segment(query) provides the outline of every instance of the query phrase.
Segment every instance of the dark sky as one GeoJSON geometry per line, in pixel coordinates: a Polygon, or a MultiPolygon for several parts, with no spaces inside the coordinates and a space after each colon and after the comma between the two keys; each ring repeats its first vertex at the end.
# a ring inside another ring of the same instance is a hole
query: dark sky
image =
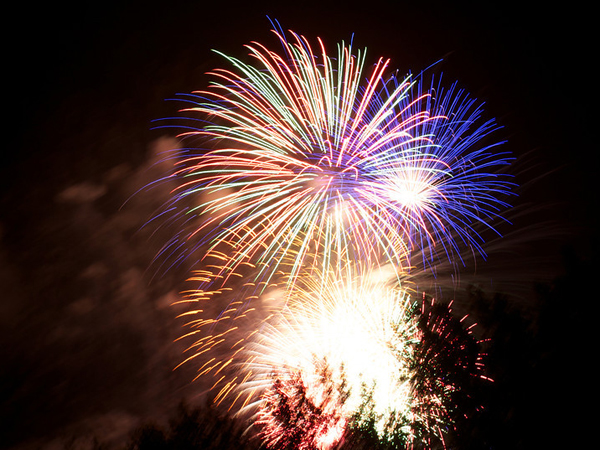
{"type": "Polygon", "coordinates": [[[181,398],[193,396],[197,388],[188,384],[190,372],[170,370],[179,362],[181,347],[170,343],[181,332],[168,305],[178,294],[187,273],[175,270],[151,282],[147,270],[164,237],[140,228],[165,198],[165,192],[142,193],[123,206],[130,195],[162,174],[155,151],[165,145],[166,130],[151,130],[153,119],[173,115],[178,105],[163,99],[204,87],[207,81],[205,72],[223,63],[210,49],[238,56],[246,55],[242,45],[254,40],[276,46],[267,15],[308,38],[321,37],[333,52],[336,43],[354,37],[355,48],[367,47],[373,62],[380,56],[389,57],[400,73],[417,72],[444,58],[437,66],[448,81],[456,81],[486,104],[486,114],[498,120],[507,149],[517,157],[515,169],[520,188],[512,227],[504,229],[507,243],[491,246],[505,256],[496,260],[492,252],[487,272],[497,272],[526,286],[562,273],[561,250],[568,245],[584,258],[592,254],[593,213],[597,204],[597,190],[593,188],[597,146],[591,136],[591,93],[595,91],[589,12],[575,4],[484,2],[411,2],[374,0],[360,4],[317,2],[273,2],[274,6],[195,1],[83,2],[74,6],[21,4],[10,6],[4,21],[19,25],[5,37],[3,98],[6,115],[0,198],[0,362],[0,445],[18,448],[57,448],[67,435],[110,429],[116,440],[145,419],[168,413],[181,398]]]}

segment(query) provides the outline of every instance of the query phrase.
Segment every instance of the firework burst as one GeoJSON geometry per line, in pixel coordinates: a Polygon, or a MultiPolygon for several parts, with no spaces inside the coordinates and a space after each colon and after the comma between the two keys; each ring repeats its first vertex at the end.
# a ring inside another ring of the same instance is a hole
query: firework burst
{"type": "Polygon", "coordinates": [[[183,240],[198,238],[195,248],[208,246],[209,253],[225,243],[230,249],[223,271],[235,272],[240,265],[250,263],[260,268],[256,276],[268,280],[276,271],[281,260],[294,251],[295,262],[288,280],[293,283],[308,254],[320,254],[326,265],[332,251],[364,260],[375,266],[390,262],[402,271],[414,250],[427,252],[422,259],[426,266],[441,255],[457,259],[463,246],[483,254],[481,240],[472,224],[490,224],[506,204],[498,198],[510,193],[510,182],[495,172],[510,162],[506,155],[492,151],[493,145],[483,145],[484,138],[496,129],[494,122],[481,122],[481,107],[454,85],[448,89],[432,83],[428,89],[422,80],[400,79],[388,74],[389,60],[380,59],[369,71],[365,67],[365,51],[354,51],[350,45],[340,44],[336,56],[330,56],[319,39],[316,51],[304,37],[292,33],[292,41],[276,32],[284,50],[279,54],[257,43],[247,46],[254,63],[249,65],[238,59],[223,55],[233,69],[215,69],[211,74],[215,79],[210,88],[185,99],[194,105],[184,111],[197,114],[206,124],[183,133],[181,138],[197,138],[213,150],[201,150],[195,157],[184,151],[175,176],[182,180],[171,206],[189,218],[198,216],[200,222],[165,246],[165,254],[180,254],[183,240]],[[296,247],[299,235],[304,241],[296,247]]]}
{"type": "Polygon", "coordinates": [[[393,443],[403,446],[444,441],[445,435],[453,429],[457,416],[470,414],[474,406],[466,407],[466,388],[472,384],[472,379],[485,379],[477,341],[454,315],[448,305],[423,302],[420,308],[405,291],[376,272],[371,272],[353,263],[317,276],[313,273],[300,279],[288,295],[286,307],[276,316],[262,325],[245,349],[246,360],[238,369],[248,377],[234,390],[247,399],[244,408],[256,410],[255,422],[269,448],[332,448],[344,439],[350,442],[367,433],[375,434],[379,443],[393,443]]]}
{"type": "MultiPolygon", "coordinates": [[[[401,369],[396,359],[383,345],[393,345],[397,353],[408,337],[399,329],[409,323],[404,320],[410,313],[410,299],[406,290],[389,288],[397,281],[397,272],[391,264],[374,269],[360,260],[350,263],[345,255],[331,252],[327,268],[314,253],[307,256],[317,264],[302,269],[291,289],[287,278],[296,260],[294,252],[281,263],[275,282],[268,284],[249,281],[256,269],[248,265],[244,267],[247,273],[228,273],[227,287],[221,287],[223,267],[217,263],[228,260],[220,253],[210,259],[215,261],[205,270],[199,270],[190,278],[193,288],[185,292],[180,304],[188,304],[188,310],[181,315],[190,331],[180,338],[190,342],[189,355],[182,364],[194,360],[203,362],[198,368],[198,376],[213,377],[216,402],[243,409],[253,403],[270,382],[274,359],[295,373],[301,369],[304,377],[315,356],[337,367],[345,365],[345,373],[358,388],[362,383],[373,384],[378,377],[378,405],[396,401],[389,388],[385,388],[382,381],[386,373],[389,378],[385,383],[389,386],[396,376],[393,372],[401,369]],[[364,329],[359,341],[354,342],[358,335],[352,329],[364,329]],[[257,370],[261,365],[267,368],[266,374],[257,370]],[[313,350],[320,347],[324,350],[314,355],[313,350]],[[353,359],[344,352],[354,353],[353,359]],[[371,367],[367,374],[363,366],[371,367]],[[260,384],[262,376],[267,385],[260,384]]],[[[305,241],[300,237],[296,249],[305,241]]]]}
{"type": "Polygon", "coordinates": [[[307,39],[292,32],[289,42],[281,32],[275,32],[283,48],[279,54],[257,43],[248,46],[252,64],[222,54],[232,68],[213,70],[213,85],[186,98],[192,106],[184,111],[199,116],[203,127],[191,127],[180,138],[202,142],[202,150],[182,149],[173,178],[180,182],[166,211],[174,221],[184,218],[184,230],[169,242],[160,253],[174,265],[196,249],[202,249],[201,267],[191,279],[195,284],[181,301],[193,305],[185,314],[190,356],[183,362],[198,361],[198,377],[212,376],[213,399],[253,419],[268,448],[328,449],[369,432],[378,441],[404,446],[425,445],[441,441],[454,428],[457,416],[466,414],[465,388],[473,378],[484,378],[477,343],[447,306],[414,302],[404,279],[414,258],[421,258],[420,267],[431,268],[441,259],[456,263],[465,250],[484,255],[479,228],[491,228],[505,207],[512,185],[501,171],[512,159],[486,142],[498,126],[481,120],[482,107],[455,85],[444,89],[439,80],[425,83],[422,77],[398,78],[388,72],[388,60],[380,59],[367,70],[365,53],[341,42],[335,56],[329,55],[320,39],[314,48],[307,39]]]}

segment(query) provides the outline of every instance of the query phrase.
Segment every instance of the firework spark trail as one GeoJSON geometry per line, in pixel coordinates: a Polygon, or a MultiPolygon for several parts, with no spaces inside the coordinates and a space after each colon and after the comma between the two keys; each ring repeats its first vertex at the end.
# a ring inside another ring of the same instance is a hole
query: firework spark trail
{"type": "Polygon", "coordinates": [[[447,90],[434,83],[427,89],[422,81],[400,80],[385,74],[390,61],[379,59],[364,82],[365,54],[341,43],[335,58],[328,55],[321,40],[315,53],[306,38],[292,33],[293,40],[289,43],[282,34],[276,33],[284,48],[283,54],[274,53],[260,44],[247,45],[255,65],[224,55],[233,70],[217,69],[211,73],[216,79],[209,90],[197,92],[192,107],[184,110],[204,118],[209,123],[181,134],[186,138],[198,137],[215,149],[181,159],[176,176],[183,180],[170,207],[180,205],[182,214],[199,216],[202,224],[176,238],[165,248],[165,254],[181,252],[181,240],[198,238],[197,247],[208,246],[210,252],[226,241],[234,249],[223,271],[235,272],[240,264],[251,263],[261,268],[256,275],[268,281],[300,235],[306,240],[296,252],[292,275],[299,272],[308,253],[321,254],[326,265],[331,251],[349,253],[376,266],[390,261],[402,271],[413,250],[429,249],[422,259],[427,267],[440,255],[459,259],[462,247],[484,254],[474,223],[490,224],[507,204],[498,198],[510,194],[511,183],[496,171],[509,164],[509,156],[492,151],[492,146],[480,144],[496,127],[493,122],[480,123],[481,108],[467,94],[453,86],[447,90]]]}

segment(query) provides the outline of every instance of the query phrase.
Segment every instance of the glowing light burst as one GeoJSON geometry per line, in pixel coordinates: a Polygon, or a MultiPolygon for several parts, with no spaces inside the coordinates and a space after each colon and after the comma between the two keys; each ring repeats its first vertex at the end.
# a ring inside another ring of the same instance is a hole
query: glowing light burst
{"type": "Polygon", "coordinates": [[[308,253],[321,254],[326,262],[331,251],[346,252],[375,266],[391,261],[399,269],[406,265],[412,250],[427,248],[426,266],[440,254],[458,258],[462,244],[484,254],[472,223],[490,224],[506,204],[498,198],[510,193],[510,183],[496,171],[509,163],[510,158],[481,143],[497,127],[491,122],[480,123],[481,107],[454,86],[447,90],[433,84],[427,89],[421,81],[387,75],[389,60],[379,59],[365,78],[365,51],[354,51],[350,45],[340,44],[335,58],[327,54],[324,44],[319,39],[316,52],[305,38],[293,33],[289,43],[282,33],[275,32],[284,50],[279,54],[258,43],[247,46],[254,65],[223,54],[233,69],[214,69],[212,87],[185,99],[194,105],[184,111],[196,113],[206,124],[183,133],[181,137],[196,137],[213,148],[182,158],[175,176],[183,179],[172,203],[186,215],[197,215],[202,222],[190,232],[174,238],[164,250],[165,254],[181,252],[181,241],[198,236],[197,248],[206,245],[213,251],[223,242],[234,248],[223,270],[235,271],[240,264],[252,263],[260,267],[258,277],[270,278],[300,235],[305,243],[293,251],[296,259],[289,280],[292,284],[308,253]]]}
{"type": "MultiPolygon", "coordinates": [[[[333,250],[326,268],[319,260],[319,255],[310,253],[308,259],[317,263],[303,268],[291,289],[288,278],[296,259],[291,249],[290,254],[279,265],[283,269],[271,283],[250,281],[256,269],[250,265],[244,265],[245,273],[224,271],[223,265],[228,259],[221,253],[207,255],[207,260],[213,262],[190,278],[193,288],[185,292],[179,304],[188,304],[188,310],[179,316],[185,320],[189,331],[180,338],[191,343],[187,350],[188,356],[181,364],[199,360],[198,377],[212,380],[216,403],[242,408],[257,399],[254,394],[264,388],[258,382],[256,370],[263,349],[265,358],[272,358],[274,353],[282,353],[277,357],[282,363],[289,358],[296,360],[300,357],[294,350],[310,349],[299,359],[312,364],[312,349],[322,346],[328,350],[318,354],[337,367],[343,363],[357,387],[363,382],[371,384],[377,376],[379,385],[377,399],[380,405],[395,401],[389,386],[401,368],[396,358],[380,345],[387,339],[389,345],[395,344],[396,353],[407,339],[398,327],[403,326],[402,316],[408,314],[409,296],[402,290],[389,288],[388,284],[397,278],[397,270],[390,264],[374,269],[361,261],[346,263],[346,254],[339,255],[333,250]],[[358,337],[351,329],[365,329],[352,351],[356,356],[351,360],[344,352],[349,350],[348,344],[358,337]],[[275,342],[269,344],[269,339],[274,339],[283,347],[277,347],[275,342]],[[226,277],[230,278],[225,287],[222,279],[226,277]],[[367,374],[362,366],[366,364],[370,368],[367,374]],[[387,389],[382,382],[387,373],[386,382],[387,389]],[[304,345],[306,340],[311,340],[311,345],[304,345]],[[375,349],[380,349],[383,353],[377,354],[375,349]],[[256,391],[248,386],[258,386],[256,391]]],[[[292,249],[299,249],[304,244],[304,236],[300,236],[292,249]]],[[[297,367],[288,362],[281,367],[297,367]]]]}
{"type": "Polygon", "coordinates": [[[405,291],[390,283],[376,272],[370,272],[353,264],[317,276],[302,277],[289,294],[286,307],[280,313],[262,325],[246,348],[247,361],[239,367],[248,377],[233,391],[253,401],[245,402],[247,410],[257,409],[256,421],[269,448],[286,448],[288,442],[296,442],[297,448],[333,448],[352,428],[357,429],[371,423],[381,440],[394,439],[404,444],[432,440],[443,441],[444,435],[453,424],[457,399],[468,378],[482,376],[482,368],[476,342],[445,306],[433,307],[424,303],[420,310],[405,291]]]}
{"type": "MultiPolygon", "coordinates": [[[[383,411],[391,405],[406,404],[407,387],[396,382],[407,374],[405,360],[410,359],[410,344],[417,327],[406,319],[411,315],[411,300],[403,291],[389,288],[382,282],[372,282],[349,272],[345,277],[330,278],[333,274],[324,274],[325,280],[317,278],[302,278],[286,299],[287,305],[278,317],[265,325],[254,345],[256,354],[251,359],[252,367],[260,366],[262,358],[279,361],[281,365],[307,374],[314,365],[314,358],[325,359],[332,368],[344,367],[345,376],[357,395],[361,384],[371,385],[377,380],[377,389],[374,394],[376,406],[383,411]]],[[[358,408],[357,399],[351,396],[348,402],[351,408],[358,408]]]]}

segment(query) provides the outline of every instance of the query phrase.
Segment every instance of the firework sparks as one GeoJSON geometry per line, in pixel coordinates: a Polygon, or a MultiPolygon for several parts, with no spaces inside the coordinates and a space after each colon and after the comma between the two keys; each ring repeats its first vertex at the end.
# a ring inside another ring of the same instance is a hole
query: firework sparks
{"type": "Polygon", "coordinates": [[[410,298],[403,290],[390,288],[385,281],[360,273],[361,269],[353,265],[348,265],[317,276],[313,271],[307,276],[301,278],[286,298],[286,305],[276,317],[264,325],[260,333],[255,336],[248,352],[248,366],[256,373],[250,386],[254,386],[263,376],[268,384],[275,366],[286,367],[292,372],[301,372],[309,384],[311,379],[320,379],[320,368],[314,364],[314,360],[326,361],[329,366],[337,370],[342,367],[347,384],[352,393],[345,403],[349,410],[357,409],[360,403],[360,385],[377,386],[374,396],[378,414],[393,409],[399,405],[406,404],[408,386],[397,381],[407,377],[407,360],[411,359],[411,346],[417,331],[415,322],[409,319],[413,310],[410,298]],[[265,372],[258,371],[259,367],[266,367],[265,372]]]}
{"type": "Polygon", "coordinates": [[[249,376],[235,389],[244,396],[249,393],[256,400],[246,404],[246,408],[257,409],[256,422],[270,448],[285,448],[286,442],[295,442],[303,435],[301,448],[333,448],[345,435],[350,440],[352,431],[372,427],[382,441],[394,441],[405,445],[416,442],[442,441],[455,422],[457,411],[467,415],[463,402],[464,390],[472,378],[484,377],[477,342],[459,320],[453,316],[449,306],[424,303],[420,309],[406,292],[377,275],[351,264],[320,276],[302,277],[287,297],[287,305],[277,317],[262,326],[246,349],[247,360],[239,368],[249,376]]]}
{"type": "MultiPolygon", "coordinates": [[[[291,290],[287,281],[290,272],[284,269],[295,265],[294,254],[280,265],[284,270],[278,276],[278,283],[262,286],[247,281],[239,272],[230,276],[240,282],[229,282],[229,286],[209,289],[191,288],[180,302],[191,306],[182,316],[190,330],[181,339],[193,340],[187,351],[191,354],[184,362],[209,359],[198,368],[198,377],[211,375],[215,378],[214,387],[218,387],[215,401],[229,403],[231,408],[237,402],[242,408],[255,400],[265,386],[258,381],[263,377],[270,384],[273,359],[296,372],[300,369],[305,377],[313,363],[315,347],[324,349],[316,355],[337,367],[344,364],[346,374],[358,388],[364,383],[371,385],[378,379],[377,401],[382,407],[399,399],[392,387],[397,372],[403,370],[393,353],[401,351],[408,338],[409,330],[400,331],[400,327],[411,326],[403,319],[412,309],[408,293],[403,290],[390,288],[397,276],[397,271],[390,265],[374,269],[359,261],[348,263],[344,255],[333,254],[332,263],[326,270],[321,263],[303,269],[291,290]],[[215,311],[210,305],[227,303],[227,308],[215,311]],[[256,371],[262,365],[267,368],[267,372],[256,371]],[[226,377],[228,368],[236,375],[226,377]],[[207,354],[219,354],[214,358],[205,358],[207,354]],[[395,350],[391,353],[386,346],[392,346],[395,350]],[[365,329],[362,334],[355,332],[359,329],[365,329]],[[263,365],[262,358],[267,358],[268,362],[263,365]]],[[[210,286],[215,285],[221,276],[222,266],[216,264],[209,270],[198,271],[189,281],[210,286]]],[[[317,260],[319,256],[310,254],[310,260],[317,260]]],[[[251,275],[253,268],[246,266],[251,275]]]]}
{"type": "Polygon", "coordinates": [[[236,271],[240,264],[251,263],[261,268],[256,275],[267,280],[276,272],[280,260],[295,252],[292,274],[299,272],[309,253],[322,255],[326,264],[331,251],[353,256],[376,265],[392,262],[397,268],[405,267],[412,251],[428,249],[424,262],[428,266],[440,253],[456,259],[463,245],[483,254],[481,241],[472,223],[489,225],[506,204],[497,198],[510,193],[511,183],[495,172],[509,163],[510,158],[481,143],[496,127],[493,122],[480,123],[481,108],[467,94],[453,86],[447,90],[433,84],[427,90],[422,81],[387,75],[389,60],[379,59],[365,79],[365,51],[354,51],[350,45],[340,44],[336,57],[329,56],[319,39],[317,52],[305,38],[292,33],[293,40],[288,42],[282,33],[276,33],[284,48],[281,55],[257,43],[248,46],[254,65],[223,55],[233,68],[213,70],[214,81],[211,88],[186,99],[194,105],[184,111],[197,114],[209,123],[180,135],[187,138],[197,138],[214,149],[200,151],[197,156],[183,156],[175,176],[183,180],[175,193],[174,205],[188,216],[198,215],[201,222],[186,234],[177,237],[165,248],[165,254],[180,252],[181,240],[198,237],[198,246],[208,245],[210,253],[225,242],[232,247],[224,271],[236,271]],[[301,235],[304,240],[300,247],[291,248],[301,235]]]}

